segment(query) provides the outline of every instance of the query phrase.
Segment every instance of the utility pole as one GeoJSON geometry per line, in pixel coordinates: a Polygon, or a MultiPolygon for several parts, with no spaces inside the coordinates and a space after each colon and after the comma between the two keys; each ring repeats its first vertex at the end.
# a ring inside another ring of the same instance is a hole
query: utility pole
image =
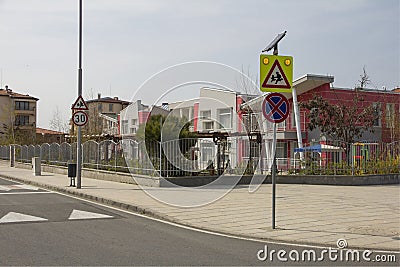
{"type": "MultiPolygon", "coordinates": [[[[82,95],[82,1],[84,0],[79,0],[79,48],[78,69],[78,97],[82,95]]],[[[81,126],[78,126],[77,141],[77,181],[76,188],[79,189],[81,188],[81,180],[82,160],[82,156],[81,135],[81,126]]]]}

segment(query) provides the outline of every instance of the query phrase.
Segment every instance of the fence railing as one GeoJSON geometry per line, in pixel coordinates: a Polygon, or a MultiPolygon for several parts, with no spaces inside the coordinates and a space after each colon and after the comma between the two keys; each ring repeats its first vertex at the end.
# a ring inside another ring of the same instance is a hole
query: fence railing
{"type": "MultiPolygon", "coordinates": [[[[167,141],[163,142],[140,142],[133,140],[123,140],[116,142],[109,140],[98,142],[90,140],[82,144],[82,164],[83,168],[121,172],[130,172],[134,174],[138,174],[167,177],[172,176],[186,176],[224,173],[237,174],[266,173],[270,172],[272,164],[272,140],[264,140],[260,143],[252,141],[246,136],[230,137],[225,140],[214,143],[212,139],[193,138],[167,141]]],[[[278,172],[292,174],[298,173],[307,174],[325,174],[334,175],[357,174],[377,174],[400,173],[400,142],[386,143],[360,143],[348,144],[341,142],[325,142],[321,144],[307,144],[301,149],[297,148],[297,142],[293,141],[277,142],[276,152],[278,172]]],[[[40,157],[42,163],[63,166],[67,166],[67,162],[76,162],[77,156],[77,143],[45,144],[39,145],[15,145],[15,159],[19,162],[31,162],[33,157],[40,157]]],[[[10,159],[10,145],[2,145],[0,149],[0,159],[10,159]]]]}

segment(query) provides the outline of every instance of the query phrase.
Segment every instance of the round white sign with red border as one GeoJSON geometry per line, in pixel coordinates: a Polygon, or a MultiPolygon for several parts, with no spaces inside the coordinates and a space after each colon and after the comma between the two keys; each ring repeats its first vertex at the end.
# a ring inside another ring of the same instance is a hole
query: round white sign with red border
{"type": "Polygon", "coordinates": [[[73,123],[77,126],[83,126],[87,124],[88,120],[88,115],[83,111],[78,111],[74,113],[73,114],[73,119],[72,117],[73,123]]]}

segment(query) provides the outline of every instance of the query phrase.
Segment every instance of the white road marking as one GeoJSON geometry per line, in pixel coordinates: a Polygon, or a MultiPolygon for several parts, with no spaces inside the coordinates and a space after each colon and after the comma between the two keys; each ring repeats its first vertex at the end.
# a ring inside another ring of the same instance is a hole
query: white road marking
{"type": "Polygon", "coordinates": [[[0,195],[17,195],[32,194],[54,194],[54,192],[42,191],[40,192],[8,192],[0,193],[0,195]]]}
{"type": "Polygon", "coordinates": [[[28,190],[32,190],[36,191],[40,189],[37,187],[32,186],[23,184],[19,184],[21,185],[14,185],[19,188],[28,190]]]}
{"type": "Polygon", "coordinates": [[[36,191],[40,189],[37,187],[32,186],[23,184],[14,184],[12,185],[0,185],[0,190],[2,191],[19,190],[23,189],[26,190],[31,190],[36,191]]]}
{"type": "Polygon", "coordinates": [[[3,191],[10,191],[11,189],[5,186],[1,186],[0,184],[0,190],[3,191]]]}
{"type": "Polygon", "coordinates": [[[13,212],[9,212],[8,214],[4,216],[0,219],[0,223],[7,223],[26,222],[45,221],[47,221],[47,219],[30,215],[28,215],[20,213],[13,212]]]}
{"type": "Polygon", "coordinates": [[[113,218],[113,216],[102,214],[90,212],[85,211],[77,210],[74,209],[68,219],[70,220],[74,220],[91,219],[98,219],[103,218],[101,219],[109,218],[113,218]]]}

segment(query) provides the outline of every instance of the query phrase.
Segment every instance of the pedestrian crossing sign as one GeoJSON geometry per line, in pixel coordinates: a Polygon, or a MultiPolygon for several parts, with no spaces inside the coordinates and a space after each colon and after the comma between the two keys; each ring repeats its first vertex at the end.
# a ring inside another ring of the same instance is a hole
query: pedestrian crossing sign
{"type": "Polygon", "coordinates": [[[289,56],[284,56],[270,55],[260,54],[260,90],[264,92],[281,92],[292,93],[293,68],[293,57],[289,56]]]}

